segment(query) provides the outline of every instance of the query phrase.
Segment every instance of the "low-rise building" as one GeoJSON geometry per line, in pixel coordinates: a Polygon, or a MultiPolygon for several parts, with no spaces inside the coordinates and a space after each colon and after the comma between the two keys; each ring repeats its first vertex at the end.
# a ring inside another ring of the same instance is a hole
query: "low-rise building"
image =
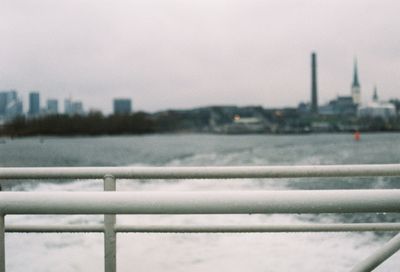
{"type": "Polygon", "coordinates": [[[396,116],[396,109],[394,105],[392,103],[379,101],[381,102],[372,102],[368,104],[365,106],[360,107],[358,110],[358,116],[361,117],[370,117],[374,118],[379,117],[386,120],[396,116]]]}
{"type": "Polygon", "coordinates": [[[353,102],[353,98],[350,96],[338,96],[335,100],[331,100],[328,104],[324,105],[319,108],[319,113],[322,115],[356,115],[357,113],[357,105],[353,102]]]}
{"type": "Polygon", "coordinates": [[[376,87],[375,86],[372,102],[366,105],[359,108],[358,111],[358,116],[361,117],[381,118],[386,120],[396,116],[397,114],[395,105],[389,102],[381,101],[379,100],[376,87]]]}
{"type": "Polygon", "coordinates": [[[267,128],[266,123],[261,119],[257,117],[240,117],[239,115],[235,115],[232,123],[228,124],[223,127],[223,131],[224,133],[233,134],[256,133],[261,133],[266,132],[267,128]]]}

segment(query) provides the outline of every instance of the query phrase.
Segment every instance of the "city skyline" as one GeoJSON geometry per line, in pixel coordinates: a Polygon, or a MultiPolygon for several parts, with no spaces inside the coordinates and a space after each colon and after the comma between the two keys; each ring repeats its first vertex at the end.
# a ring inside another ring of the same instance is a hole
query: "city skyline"
{"type": "MultiPolygon", "coordinates": [[[[4,121],[9,121],[19,116],[24,116],[28,118],[37,118],[55,114],[78,115],[85,115],[91,112],[99,112],[104,113],[103,111],[93,108],[85,109],[84,104],[81,100],[72,99],[71,96],[60,101],[57,99],[45,97],[41,97],[40,91],[35,90],[28,93],[28,103],[24,106],[21,95],[19,93],[16,89],[4,90],[0,90],[0,124],[4,121]]],[[[111,103],[113,104],[113,109],[112,114],[129,114],[133,113],[132,108],[132,98],[118,98],[114,97],[111,103]]]]}
{"type": "MultiPolygon", "coordinates": [[[[313,51],[311,53],[311,71],[310,69],[311,77],[310,84],[311,96],[309,101],[306,97],[296,103],[294,106],[288,106],[288,108],[304,107],[304,103],[310,105],[310,111],[316,113],[320,107],[324,107],[339,97],[351,97],[356,106],[366,106],[371,102],[376,101],[377,87],[376,83],[373,87],[371,97],[363,97],[364,90],[360,90],[360,85],[358,67],[358,62],[357,58],[354,58],[353,63],[352,80],[348,92],[339,93],[334,97],[329,98],[322,103],[318,103],[319,89],[317,86],[318,78],[317,52],[313,51]]],[[[83,110],[83,102],[80,100],[73,100],[71,94],[69,97],[65,97],[59,101],[64,101],[64,107],[62,108],[57,105],[58,113],[64,113],[68,114],[72,112],[83,114],[84,112],[99,111],[108,114],[117,113],[116,107],[118,108],[121,106],[116,106],[116,102],[129,103],[121,107],[125,108],[129,108],[129,110],[122,110],[125,112],[131,112],[131,108],[132,98],[124,97],[126,98],[114,97],[110,100],[112,105],[112,111],[108,112],[96,106],[83,110]],[[67,104],[75,104],[76,109],[71,111],[71,110],[67,104]]],[[[40,101],[43,100],[43,105],[47,104],[47,106],[40,107],[37,105],[38,108],[45,111],[49,109],[49,101],[58,103],[58,99],[52,98],[47,98],[39,99],[39,95],[36,103],[40,104],[40,101]]],[[[22,111],[32,115],[30,111],[31,105],[31,97],[34,93],[36,96],[39,92],[37,90],[28,92],[28,108],[22,111]]],[[[190,107],[185,107],[183,108],[169,108],[161,109],[159,111],[171,109],[190,109],[190,107]]],[[[195,106],[191,108],[209,107],[213,104],[205,105],[195,106]]],[[[17,90],[11,89],[7,91],[14,91],[19,95],[17,90]]],[[[260,104],[252,104],[250,105],[243,105],[246,106],[254,106],[260,104]]],[[[25,100],[20,95],[18,99],[25,100]]],[[[397,95],[396,97],[391,97],[391,99],[398,99],[397,95]]],[[[220,106],[225,106],[230,104],[220,104],[220,106]]],[[[235,106],[242,106],[240,103],[235,106]]],[[[273,108],[280,108],[278,107],[270,107],[273,108]]]]}
{"type": "Polygon", "coordinates": [[[360,78],[363,85],[363,102],[369,101],[376,83],[383,100],[396,97],[400,88],[399,71],[400,58],[397,53],[400,38],[395,31],[400,19],[397,15],[399,4],[395,1],[336,1],[332,3],[320,3],[316,1],[276,1],[260,2],[224,1],[180,4],[178,0],[165,3],[158,1],[128,3],[119,1],[112,5],[99,1],[95,6],[78,0],[73,2],[61,1],[56,6],[45,0],[34,4],[7,2],[0,11],[0,24],[7,27],[0,29],[4,41],[0,46],[0,79],[0,89],[16,89],[24,98],[23,104],[27,106],[26,96],[30,90],[39,90],[44,97],[62,99],[70,95],[83,101],[88,108],[99,108],[106,113],[111,113],[113,97],[130,97],[135,103],[135,110],[155,111],[171,108],[189,108],[210,105],[261,105],[265,107],[296,106],[300,101],[308,102],[310,81],[309,72],[309,54],[312,50],[318,53],[318,70],[319,104],[324,104],[337,95],[348,94],[352,78],[353,60],[357,56],[360,78]]]}

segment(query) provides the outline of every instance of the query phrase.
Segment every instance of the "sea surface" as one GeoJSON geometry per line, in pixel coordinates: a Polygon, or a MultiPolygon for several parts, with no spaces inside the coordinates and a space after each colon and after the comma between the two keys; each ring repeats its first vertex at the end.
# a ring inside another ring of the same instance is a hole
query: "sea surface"
{"type": "MultiPolygon", "coordinates": [[[[172,135],[54,138],[44,137],[9,139],[0,140],[0,167],[79,166],[228,166],[355,164],[369,164],[400,163],[400,134],[362,134],[360,142],[355,142],[351,134],[322,134],[316,135],[282,136],[246,135],[237,136],[217,135],[172,135]]],[[[354,265],[376,250],[396,233],[385,233],[360,232],[356,233],[288,233],[212,234],[117,234],[117,271],[306,271],[348,271],[354,265]]],[[[103,234],[8,234],[6,236],[6,271],[31,271],[103,271],[103,234]]],[[[247,179],[232,180],[117,180],[117,191],[162,191],[259,190],[346,189],[377,188],[383,189],[400,188],[400,178],[376,178],[247,179]]],[[[331,215],[327,214],[311,215],[275,215],[142,215],[138,216],[124,215],[117,216],[117,224],[291,224],[313,222],[398,222],[400,217],[394,214],[331,215]]],[[[27,180],[23,181],[1,181],[3,190],[24,191],[102,191],[102,180],[53,180],[47,181],[27,180]]],[[[7,215],[5,224],[101,224],[104,217],[97,215],[17,215],[7,215]]],[[[376,271],[400,271],[400,253],[396,253],[376,271]]]]}

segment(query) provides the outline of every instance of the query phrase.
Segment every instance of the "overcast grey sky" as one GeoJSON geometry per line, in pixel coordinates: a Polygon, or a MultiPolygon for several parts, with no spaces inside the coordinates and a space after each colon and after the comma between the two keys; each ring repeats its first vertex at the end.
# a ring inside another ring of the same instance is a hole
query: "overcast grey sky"
{"type": "Polygon", "coordinates": [[[369,100],[376,82],[381,99],[400,97],[400,2],[396,0],[337,0],[333,1],[255,0],[140,0],[136,1],[45,0],[28,1],[12,0],[0,0],[0,89],[17,89],[26,101],[29,90],[40,90],[42,102],[47,98],[63,99],[69,95],[84,102],[85,108],[99,108],[107,112],[111,111],[111,102],[114,97],[132,97],[134,109],[152,111],[170,108],[184,108],[219,104],[262,105],[266,107],[296,106],[299,101],[308,101],[310,96],[310,54],[314,49],[318,55],[318,67],[319,103],[326,102],[338,95],[349,95],[354,57],[358,58],[363,101],[369,100]]]}

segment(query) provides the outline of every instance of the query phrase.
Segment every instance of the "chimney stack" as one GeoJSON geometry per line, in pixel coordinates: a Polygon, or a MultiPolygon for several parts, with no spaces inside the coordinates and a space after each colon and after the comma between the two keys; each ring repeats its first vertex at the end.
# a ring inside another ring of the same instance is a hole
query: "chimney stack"
{"type": "Polygon", "coordinates": [[[317,92],[317,70],[316,57],[316,53],[314,52],[312,52],[311,57],[311,70],[312,74],[311,91],[311,112],[317,114],[318,112],[317,92]]]}

